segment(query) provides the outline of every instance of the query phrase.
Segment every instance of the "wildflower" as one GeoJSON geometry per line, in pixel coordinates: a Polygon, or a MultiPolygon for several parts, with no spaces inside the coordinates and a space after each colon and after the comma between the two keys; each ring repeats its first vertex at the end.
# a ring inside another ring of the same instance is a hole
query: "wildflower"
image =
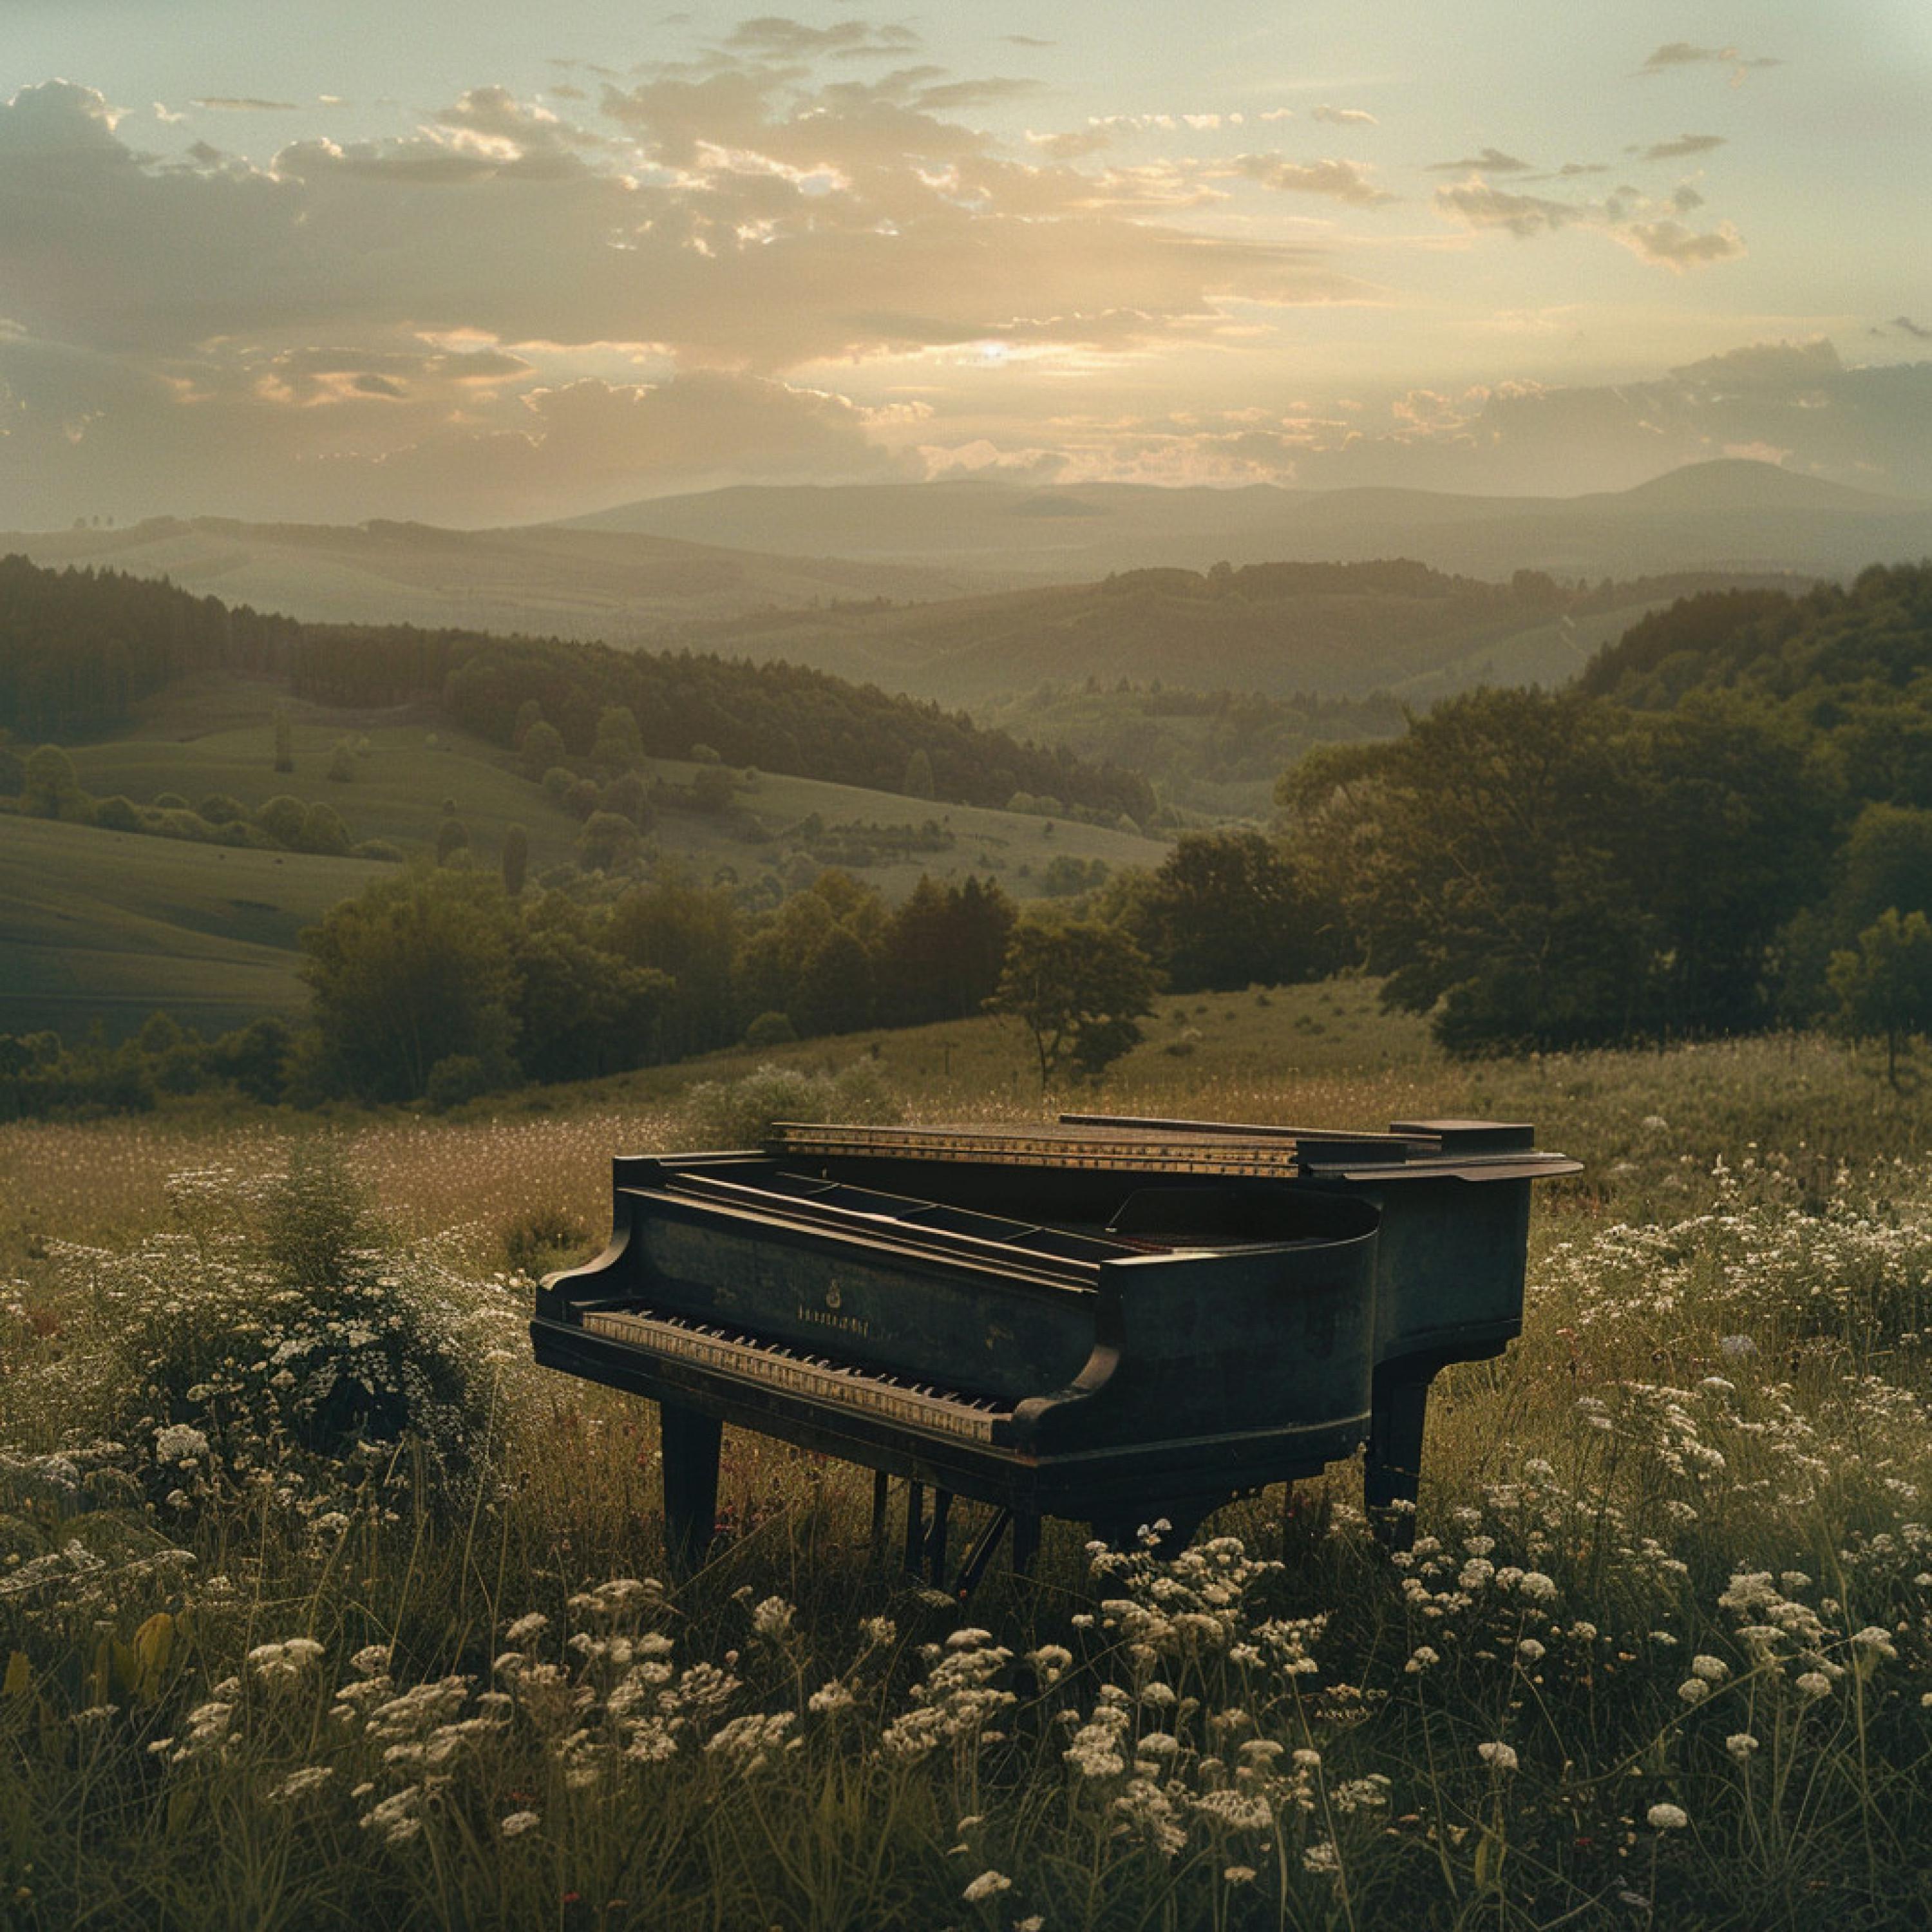
{"type": "Polygon", "coordinates": [[[1405,1670],[1412,1674],[1419,1673],[1437,1665],[1440,1661],[1439,1654],[1430,1646],[1424,1645],[1418,1647],[1412,1653],[1405,1666],[1405,1670]]]}
{"type": "Polygon", "coordinates": [[[1526,1637],[1519,1641],[1516,1648],[1518,1655],[1525,1665],[1532,1666],[1543,1659],[1546,1654],[1546,1647],[1538,1640],[1526,1637]]]}
{"type": "Polygon", "coordinates": [[[1689,1822],[1687,1813],[1676,1804],[1661,1802],[1650,1806],[1646,1815],[1646,1822],[1654,1829],[1661,1832],[1685,1828],[1689,1822]]]}
{"type": "Polygon", "coordinates": [[[550,1618],[541,1612],[531,1612],[517,1619],[510,1624],[506,1632],[506,1640],[512,1646],[524,1644],[540,1635],[548,1627],[550,1618]]]}
{"type": "Polygon", "coordinates": [[[1513,1772],[1518,1768],[1518,1756],[1514,1748],[1504,1742],[1491,1742],[1478,1744],[1478,1756],[1494,1771],[1502,1773],[1513,1772]]]}
{"type": "Polygon", "coordinates": [[[505,1838],[513,1838],[537,1826],[540,1822],[539,1814],[527,1810],[518,1811],[506,1816],[500,1822],[500,1833],[505,1838]]]}
{"type": "Polygon", "coordinates": [[[310,1670],[323,1653],[323,1646],[313,1639],[298,1638],[256,1646],[248,1653],[247,1661],[260,1682],[272,1688],[284,1688],[297,1682],[310,1670]]]}
{"type": "Polygon", "coordinates": [[[392,1658],[392,1647],[386,1645],[370,1645],[364,1647],[352,1655],[349,1660],[351,1667],[364,1678],[373,1678],[388,1671],[392,1658]]]}
{"type": "Polygon", "coordinates": [[[1340,1854],[1332,1840],[1323,1840],[1311,1844],[1302,1853],[1302,1863],[1304,1869],[1314,1874],[1330,1874],[1338,1873],[1340,1868],[1340,1854]]]}
{"type": "Polygon", "coordinates": [[[157,1462],[168,1462],[188,1461],[204,1457],[209,1453],[209,1440],[204,1432],[187,1424],[176,1424],[164,1426],[155,1431],[155,1455],[157,1462]]]}
{"type": "Polygon", "coordinates": [[[1870,1651],[1887,1659],[1896,1659],[1897,1653],[1889,1633],[1881,1627],[1868,1626],[1853,1634],[1850,1640],[1854,1646],[1870,1651]]]}
{"type": "Polygon", "coordinates": [[[1252,1883],[1258,1876],[1256,1868],[1246,1865],[1232,1864],[1224,1869],[1223,1880],[1229,1885],[1242,1885],[1252,1883]]]}
{"type": "Polygon", "coordinates": [[[997,1870],[989,1868],[978,1876],[964,1888],[962,1898],[968,1904],[976,1904],[1010,1889],[1012,1880],[997,1870]]]}
{"type": "Polygon", "coordinates": [[[1694,1676],[1710,1684],[1722,1683],[1730,1673],[1730,1667],[1724,1660],[1708,1654],[1700,1654],[1693,1658],[1690,1668],[1694,1676]]]}
{"type": "Polygon", "coordinates": [[[1747,1358],[1758,1353],[1756,1345],[1750,1336],[1740,1334],[1720,1337],[1718,1346],[1720,1352],[1727,1359],[1736,1360],[1747,1358]]]}
{"type": "Polygon", "coordinates": [[[1830,1678],[1821,1671],[1810,1671],[1802,1674],[1795,1679],[1795,1688],[1809,1698],[1818,1699],[1829,1695],[1832,1687],[1830,1678]]]}
{"type": "Polygon", "coordinates": [[[752,1611],[752,1628],[754,1636],[775,1642],[790,1634],[795,1607],[782,1598],[775,1595],[761,1600],[752,1611]]]}
{"type": "Polygon", "coordinates": [[[1760,1742],[1752,1733],[1740,1732],[1730,1736],[1726,1741],[1726,1750],[1732,1759],[1741,1764],[1747,1763],[1751,1756],[1760,1748],[1760,1742]]]}
{"type": "Polygon", "coordinates": [[[852,1691],[842,1682],[836,1680],[827,1682],[818,1690],[812,1694],[808,1700],[808,1708],[811,1712],[824,1714],[832,1713],[850,1707],[854,1701],[852,1691]]]}
{"type": "Polygon", "coordinates": [[[301,1768],[272,1787],[266,1795],[266,1802],[285,1803],[295,1802],[319,1790],[335,1775],[334,1768],[323,1765],[311,1765],[301,1768]]]}

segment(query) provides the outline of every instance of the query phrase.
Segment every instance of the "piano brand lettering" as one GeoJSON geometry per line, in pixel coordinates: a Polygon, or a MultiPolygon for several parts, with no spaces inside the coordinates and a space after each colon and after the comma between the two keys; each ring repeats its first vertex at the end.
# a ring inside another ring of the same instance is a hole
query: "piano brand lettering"
{"type": "Polygon", "coordinates": [[[839,1298],[836,1289],[827,1291],[825,1308],[813,1307],[801,1301],[796,1305],[796,1318],[805,1323],[862,1336],[869,1335],[872,1326],[867,1319],[837,1312],[839,1298]]]}

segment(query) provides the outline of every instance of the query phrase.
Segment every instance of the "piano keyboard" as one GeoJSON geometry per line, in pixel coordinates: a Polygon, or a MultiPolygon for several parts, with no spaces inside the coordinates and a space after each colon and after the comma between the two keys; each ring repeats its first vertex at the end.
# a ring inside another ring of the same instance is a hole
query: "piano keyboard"
{"type": "Polygon", "coordinates": [[[581,1318],[584,1329],[668,1356],[794,1393],[952,1436],[990,1442],[994,1424],[1010,1420],[1012,1410],[992,1398],[975,1396],[830,1358],[802,1354],[785,1345],[652,1310],[586,1308],[581,1318]]]}

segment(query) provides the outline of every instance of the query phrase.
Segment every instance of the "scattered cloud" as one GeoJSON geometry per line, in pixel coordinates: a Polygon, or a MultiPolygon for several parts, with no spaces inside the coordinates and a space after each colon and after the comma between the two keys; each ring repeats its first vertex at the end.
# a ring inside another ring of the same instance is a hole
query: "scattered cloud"
{"type": "Polygon", "coordinates": [[[1307,162],[1292,161],[1278,153],[1244,154],[1232,162],[1232,170],[1242,176],[1275,191],[1316,194],[1359,206],[1378,206],[1397,198],[1377,186],[1362,164],[1346,160],[1324,159],[1307,162]]]}
{"type": "Polygon", "coordinates": [[[1898,332],[1918,340],[1932,340],[1932,328],[1922,326],[1908,316],[1900,315],[1892,319],[1888,326],[1898,332]]]}
{"type": "Polygon", "coordinates": [[[1311,110],[1311,118],[1336,124],[1375,126],[1378,124],[1377,116],[1364,110],[1336,107],[1324,104],[1311,110]]]}
{"type": "Polygon", "coordinates": [[[727,36],[723,44],[734,51],[764,60],[795,61],[829,56],[843,58],[898,55],[920,46],[920,37],[909,27],[893,24],[878,26],[854,20],[824,27],[813,26],[786,16],[766,16],[742,22],[727,36]]]}
{"type": "Polygon", "coordinates": [[[1431,164],[1427,171],[1436,172],[1459,172],[1473,171],[1491,174],[1532,172],[1534,164],[1490,146],[1486,146],[1474,157],[1431,164]]]}
{"type": "Polygon", "coordinates": [[[1474,176],[1466,182],[1437,188],[1433,197],[1438,212],[1476,228],[1499,227],[1524,238],[1588,218],[1589,211],[1570,204],[1497,188],[1474,176]]]}
{"type": "Polygon", "coordinates": [[[1701,232],[1692,230],[1674,219],[1666,218],[1648,221],[1633,221],[1613,224],[1609,231],[1612,236],[1644,260],[1681,272],[1690,268],[1741,258],[1747,251],[1736,227],[1729,221],[1720,223],[1715,229],[1701,232]]]}
{"type": "Polygon", "coordinates": [[[1648,56],[1638,71],[1640,76],[1654,76],[1690,67],[1715,64],[1729,69],[1731,86],[1740,86],[1750,70],[1778,67],[1782,62],[1774,57],[1744,56],[1735,46],[1714,48],[1679,41],[1660,45],[1648,56]]]}
{"type": "Polygon", "coordinates": [[[1685,134],[1672,140],[1661,142],[1640,148],[1634,146],[1624,151],[1645,161],[1652,162],[1688,158],[1710,152],[1726,144],[1726,137],[1714,135],[1685,134]]]}
{"type": "Polygon", "coordinates": [[[298,104],[291,101],[249,97],[211,96],[195,98],[190,104],[202,110],[256,112],[280,112],[298,111],[298,104]]]}

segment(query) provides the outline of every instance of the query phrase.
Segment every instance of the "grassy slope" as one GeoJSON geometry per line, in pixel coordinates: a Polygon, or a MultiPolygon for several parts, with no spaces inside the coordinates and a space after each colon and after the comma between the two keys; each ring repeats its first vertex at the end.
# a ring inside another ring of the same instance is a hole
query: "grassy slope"
{"type": "MultiPolygon", "coordinates": [[[[118,1034],[158,1005],[207,1030],[299,1006],[296,933],[385,869],[358,862],[252,853],[10,818],[0,820],[0,880],[10,911],[0,932],[0,1031],[52,1028],[70,1036],[101,1018],[118,1034]]],[[[239,680],[211,681],[169,694],[132,736],[74,751],[81,785],[98,797],[122,794],[143,804],[171,791],[195,804],[209,793],[229,793],[252,808],[281,793],[332,804],[357,840],[379,837],[418,849],[432,842],[447,799],[469,829],[478,862],[495,866],[510,822],[529,829],[532,875],[574,858],[579,826],[494,747],[409,711],[353,714],[292,706],[295,772],[272,770],[274,686],[239,680]],[[370,741],[350,783],[329,783],[325,775],[334,745],[351,733],[370,741]]],[[[708,880],[728,867],[745,884],[796,856],[785,830],[814,812],[827,824],[942,823],[956,835],[952,848],[863,869],[861,874],[896,900],[908,893],[922,871],[939,878],[992,875],[1019,897],[1055,856],[1102,860],[1111,867],[1158,864],[1166,848],[1159,842],[1110,830],[1016,814],[934,803],[806,779],[764,774],[739,798],[743,812],[728,818],[666,810],[652,835],[659,852],[708,880]],[[754,815],[772,836],[748,841],[754,815]]],[[[694,768],[679,761],[650,761],[645,774],[686,781],[694,768]]]]}
{"type": "Polygon", "coordinates": [[[0,821],[0,900],[8,908],[0,932],[0,1032],[54,1028],[72,1038],[99,1018],[118,1034],[158,1006],[208,1033],[225,1030],[267,1012],[294,1013],[307,998],[296,975],[296,934],[340,898],[352,895],[388,868],[362,861],[232,850],[9,817],[0,821]]]}
{"type": "Polygon", "coordinates": [[[185,590],[316,621],[412,622],[597,638],[636,639],[670,624],[776,606],[847,599],[944,598],[1015,580],[1018,573],[975,567],[931,568],[867,560],[767,556],[648,536],[542,526],[466,532],[397,522],[358,526],[255,524],[230,520],[158,518],[119,530],[0,534],[0,554],[18,552],[46,566],[87,566],[170,578],[185,590]]]}

